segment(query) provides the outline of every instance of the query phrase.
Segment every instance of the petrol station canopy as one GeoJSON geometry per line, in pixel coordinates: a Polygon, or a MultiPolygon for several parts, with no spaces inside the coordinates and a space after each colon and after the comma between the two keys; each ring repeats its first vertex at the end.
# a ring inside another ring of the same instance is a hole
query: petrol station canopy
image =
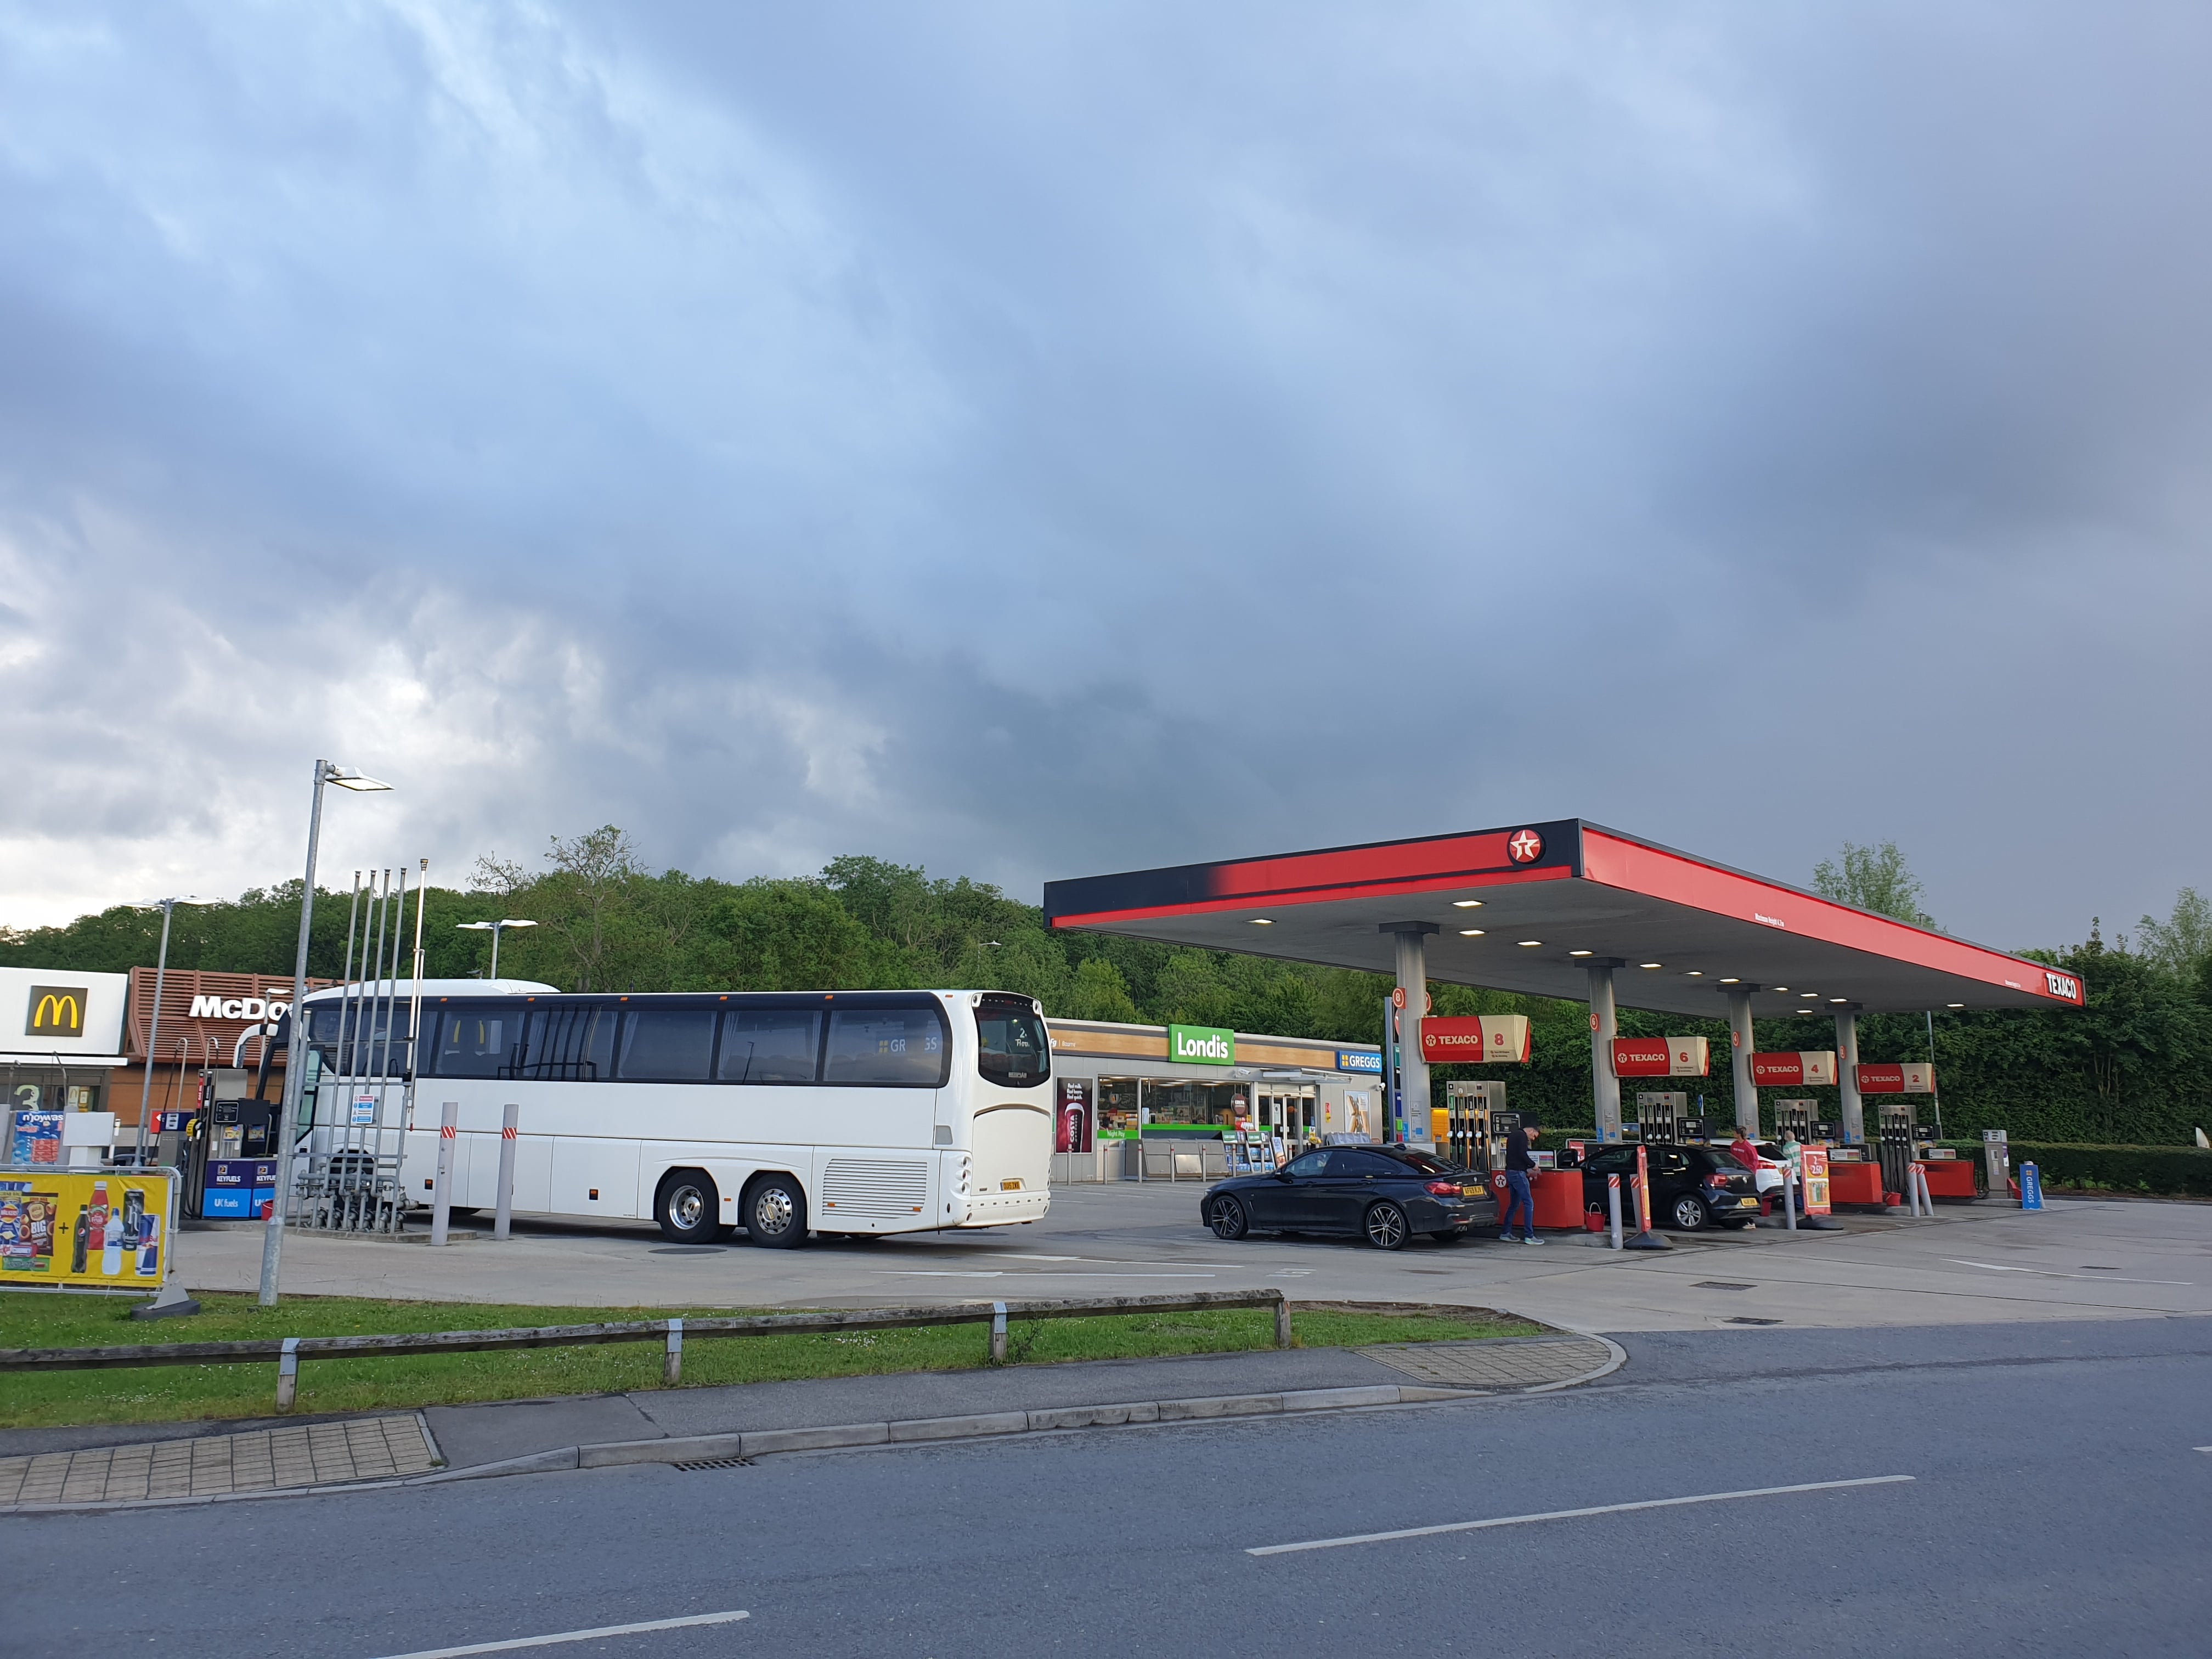
{"type": "Polygon", "coordinates": [[[2080,1007],[2084,995],[2079,979],[2042,964],[1856,908],[1577,818],[1444,836],[1062,880],[1046,884],[1043,904],[1048,926],[1393,974],[1396,933],[1413,924],[1425,932],[1428,979],[1581,1001],[1588,994],[1588,969],[1611,966],[1620,1004],[1706,1018],[1723,1015],[1723,992],[1752,989],[1751,1012],[1763,1018],[1841,1011],[2080,1007]]]}

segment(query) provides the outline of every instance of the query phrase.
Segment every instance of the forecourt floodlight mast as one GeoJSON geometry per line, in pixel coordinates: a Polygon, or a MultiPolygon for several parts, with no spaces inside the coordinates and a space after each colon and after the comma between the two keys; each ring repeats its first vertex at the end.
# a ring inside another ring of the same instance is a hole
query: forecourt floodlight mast
{"type": "MultiPolygon", "coordinates": [[[[1589,1002],[1598,1130],[1602,1139],[1621,1139],[1620,1085],[1612,1063],[1616,1003],[1703,1018],[1725,1012],[1731,1023],[1736,1123],[1756,1128],[1758,1105],[1752,1074],[1752,1018],[1823,1012],[1834,1015],[1844,1140],[1865,1139],[1855,1073],[1858,1013],[1953,1008],[2080,1008],[2084,991],[2078,977],[1705,860],[1577,818],[1451,835],[1049,882],[1043,891],[1047,925],[1395,975],[1406,996],[1401,1040],[1405,1099],[1425,1104],[1430,1096],[1419,1030],[1430,979],[1589,1002]]],[[[1427,1112],[1408,1112],[1413,1133],[1427,1138],[1427,1112]]]]}

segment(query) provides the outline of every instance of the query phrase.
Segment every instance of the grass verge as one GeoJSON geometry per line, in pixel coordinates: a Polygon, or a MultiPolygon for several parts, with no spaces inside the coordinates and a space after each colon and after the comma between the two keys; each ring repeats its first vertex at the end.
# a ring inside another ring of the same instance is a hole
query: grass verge
{"type": "MultiPolygon", "coordinates": [[[[184,1321],[132,1322],[123,1299],[0,1295],[0,1347],[63,1347],[466,1329],[714,1316],[726,1309],[557,1308],[301,1297],[265,1310],[251,1296],[202,1292],[203,1314],[184,1321]]],[[[421,1357],[303,1361],[296,1412],[329,1413],[659,1388],[663,1353],[654,1343],[421,1357]]],[[[8,1374],[0,1395],[0,1428],[271,1415],[276,1366],[275,1363],[8,1374]]],[[[688,1336],[684,1354],[684,1387],[869,1374],[980,1368],[987,1363],[988,1327],[980,1325],[905,1330],[720,1339],[688,1336]]],[[[1261,1309],[1012,1322],[1009,1357],[1025,1364],[1247,1351],[1273,1346],[1273,1314],[1261,1309]]],[[[1358,1311],[1339,1306],[1293,1310],[1294,1335],[1301,1346],[1341,1346],[1536,1334],[1541,1328],[1483,1310],[1419,1309],[1358,1311]]]]}

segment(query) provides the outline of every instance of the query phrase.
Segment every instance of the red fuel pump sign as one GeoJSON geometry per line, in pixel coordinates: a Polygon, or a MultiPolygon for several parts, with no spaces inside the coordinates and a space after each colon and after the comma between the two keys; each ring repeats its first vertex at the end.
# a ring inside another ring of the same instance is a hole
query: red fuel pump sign
{"type": "Polygon", "coordinates": [[[1833,1085],[1837,1080],[1837,1063],[1834,1051],[1803,1051],[1796,1052],[1754,1053],[1752,1058],[1752,1079],[1755,1086],[1798,1086],[1833,1085]]]}
{"type": "Polygon", "coordinates": [[[1706,1076],[1709,1072],[1708,1040],[1703,1036],[1652,1038],[1615,1038],[1611,1047],[1614,1075],[1619,1078],[1677,1076],[1706,1076]]]}

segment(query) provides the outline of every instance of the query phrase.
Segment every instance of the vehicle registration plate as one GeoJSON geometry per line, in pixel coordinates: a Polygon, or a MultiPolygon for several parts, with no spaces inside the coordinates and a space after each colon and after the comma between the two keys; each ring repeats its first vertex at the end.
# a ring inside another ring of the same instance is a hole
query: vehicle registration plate
{"type": "Polygon", "coordinates": [[[1479,1184],[1462,1185],[1461,1193],[1463,1197],[1476,1197],[1483,1195],[1484,1188],[1479,1184]]]}

